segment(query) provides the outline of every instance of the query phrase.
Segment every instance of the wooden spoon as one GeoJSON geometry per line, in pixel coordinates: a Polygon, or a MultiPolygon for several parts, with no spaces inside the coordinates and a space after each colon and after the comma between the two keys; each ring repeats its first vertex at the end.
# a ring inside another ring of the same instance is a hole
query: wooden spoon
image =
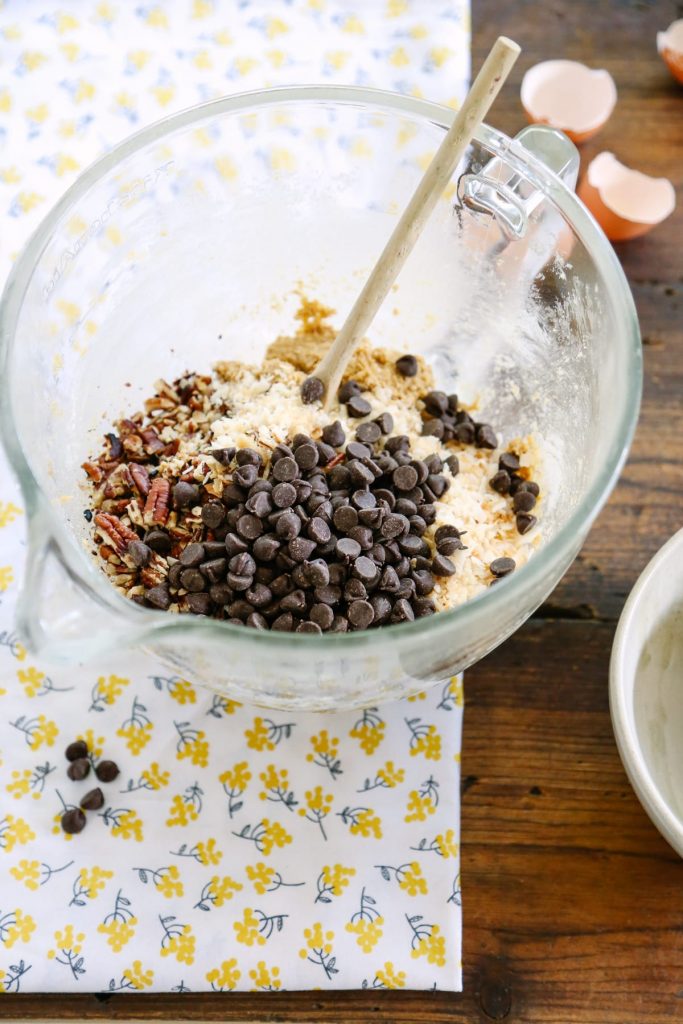
{"type": "Polygon", "coordinates": [[[338,389],[344,370],[358,341],[363,337],[413,248],[437,202],[449,181],[463,153],[496,97],[520,53],[520,46],[502,35],[495,42],[442,142],[408,204],[335,340],[319,363],[313,375],[305,380],[301,389],[302,401],[308,403],[321,399],[325,408],[329,407],[338,389]]]}

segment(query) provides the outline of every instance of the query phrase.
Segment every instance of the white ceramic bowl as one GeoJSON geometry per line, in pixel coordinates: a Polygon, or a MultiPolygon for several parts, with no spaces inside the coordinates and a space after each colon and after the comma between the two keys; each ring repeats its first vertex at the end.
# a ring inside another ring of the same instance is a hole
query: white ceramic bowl
{"type": "Polygon", "coordinates": [[[610,668],[610,706],[613,726],[622,762],[641,803],[656,827],[678,853],[683,857],[683,530],[679,530],[660,550],[644,570],[633,589],[623,610],[615,637],[610,668]]]}

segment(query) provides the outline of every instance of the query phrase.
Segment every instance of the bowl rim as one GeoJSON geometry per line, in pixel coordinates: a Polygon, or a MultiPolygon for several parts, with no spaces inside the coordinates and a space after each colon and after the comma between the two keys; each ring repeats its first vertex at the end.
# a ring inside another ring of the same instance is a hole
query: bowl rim
{"type": "Polygon", "coordinates": [[[257,638],[259,647],[290,652],[300,644],[313,654],[331,651],[370,654],[388,641],[402,647],[426,640],[456,624],[463,630],[484,618],[494,621],[505,610],[511,586],[515,591],[541,593],[547,564],[557,566],[585,535],[609,496],[627,456],[637,423],[642,389],[642,354],[639,326],[633,297],[615,251],[593,217],[573,192],[537,158],[505,134],[483,123],[474,135],[475,140],[520,173],[554,203],[600,269],[616,320],[624,326],[619,335],[621,357],[627,362],[627,385],[603,469],[562,528],[523,566],[510,577],[457,607],[410,622],[346,634],[309,635],[259,631],[255,634],[224,621],[174,615],[141,608],[118,593],[98,567],[77,544],[45,498],[23,452],[12,419],[7,372],[21,306],[34,269],[61,217],[95,184],[123,160],[169,134],[216,116],[294,102],[338,103],[364,107],[372,111],[413,115],[446,131],[455,117],[455,110],[436,103],[380,89],[334,85],[283,86],[234,94],[186,108],[135,132],[92,163],[61,196],[23,247],[8,277],[0,303],[0,361],[3,393],[0,405],[0,433],[19,480],[29,516],[42,511],[67,566],[97,603],[116,613],[131,628],[131,645],[154,643],[174,634],[197,639],[219,636],[247,647],[257,638]]]}
{"type": "Polygon", "coordinates": [[[643,601],[647,600],[649,588],[655,577],[663,571],[671,572],[671,554],[683,548],[683,528],[674,534],[655,554],[641,573],[631,591],[620,616],[613,643],[609,669],[609,695],[610,713],[617,746],[624,769],[642,806],[661,834],[679,855],[683,858],[683,821],[670,809],[653,777],[638,738],[633,703],[633,697],[638,658],[649,636],[644,638],[635,652],[630,647],[633,621],[639,613],[643,601]]]}

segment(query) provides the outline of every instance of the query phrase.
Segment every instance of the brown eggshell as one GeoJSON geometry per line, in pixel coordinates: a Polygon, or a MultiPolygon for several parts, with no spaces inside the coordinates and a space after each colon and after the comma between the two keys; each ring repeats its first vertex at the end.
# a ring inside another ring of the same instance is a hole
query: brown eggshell
{"type": "Polygon", "coordinates": [[[673,22],[666,31],[657,33],[657,47],[659,52],[674,78],[683,85],[683,18],[673,22]]]}
{"type": "Polygon", "coordinates": [[[675,205],[675,195],[672,184],[666,179],[656,179],[625,167],[610,153],[602,153],[592,161],[576,192],[596,219],[609,239],[613,241],[623,241],[644,235],[673,212],[675,205]]]}

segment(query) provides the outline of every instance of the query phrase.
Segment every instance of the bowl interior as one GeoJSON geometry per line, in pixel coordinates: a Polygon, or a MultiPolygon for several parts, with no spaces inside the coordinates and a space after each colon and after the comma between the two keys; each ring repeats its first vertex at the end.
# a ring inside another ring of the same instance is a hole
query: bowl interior
{"type": "Polygon", "coordinates": [[[681,530],[656,556],[639,579],[623,612],[616,638],[611,671],[611,707],[616,736],[626,770],[643,805],[655,824],[675,849],[683,856],[683,688],[683,575],[679,571],[683,549],[683,534],[681,530]]]}

